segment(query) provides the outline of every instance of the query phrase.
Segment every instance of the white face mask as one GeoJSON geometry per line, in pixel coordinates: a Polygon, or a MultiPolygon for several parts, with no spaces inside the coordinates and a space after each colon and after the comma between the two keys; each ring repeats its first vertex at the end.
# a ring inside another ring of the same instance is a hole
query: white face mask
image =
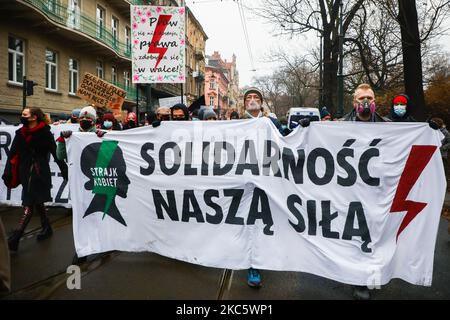
{"type": "Polygon", "coordinates": [[[248,111],[256,111],[261,109],[261,105],[257,102],[254,100],[251,101],[247,104],[246,109],[248,111]]]}
{"type": "Polygon", "coordinates": [[[396,115],[401,117],[405,115],[406,113],[406,105],[395,105],[394,107],[394,111],[396,115]]]}

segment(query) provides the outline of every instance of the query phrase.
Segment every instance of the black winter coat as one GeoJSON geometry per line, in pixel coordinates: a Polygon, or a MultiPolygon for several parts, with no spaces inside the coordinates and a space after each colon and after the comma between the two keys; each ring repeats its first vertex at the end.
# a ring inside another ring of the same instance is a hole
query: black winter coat
{"type": "Polygon", "coordinates": [[[49,162],[51,153],[57,163],[64,177],[67,177],[67,165],[62,161],[56,160],[56,143],[48,125],[45,125],[42,129],[32,134],[31,140],[27,143],[24,136],[21,132],[21,129],[17,130],[12,144],[8,160],[18,152],[20,157],[19,176],[23,188],[22,193],[22,206],[29,206],[46,202],[51,201],[51,190],[52,186],[49,162]]]}

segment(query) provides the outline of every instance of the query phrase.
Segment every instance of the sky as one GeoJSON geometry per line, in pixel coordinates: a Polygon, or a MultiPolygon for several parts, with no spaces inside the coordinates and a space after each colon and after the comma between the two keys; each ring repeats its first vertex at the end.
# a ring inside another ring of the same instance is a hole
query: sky
{"type": "MultiPolygon", "coordinates": [[[[250,9],[244,9],[250,45],[253,57],[253,68],[247,48],[237,3],[233,0],[186,0],[186,5],[190,8],[208,36],[206,44],[206,54],[210,55],[215,51],[220,51],[223,60],[231,61],[233,53],[237,55],[237,67],[240,77],[240,87],[251,84],[253,77],[272,73],[276,68],[277,62],[267,63],[267,56],[271,50],[281,49],[286,51],[307,54],[309,49],[319,44],[319,39],[312,34],[307,37],[303,35],[297,35],[292,40],[285,36],[276,36],[277,31],[276,27],[265,23],[254,15],[250,9]]],[[[450,35],[441,38],[438,42],[445,51],[450,52],[450,35]]],[[[260,0],[240,0],[248,7],[254,6],[260,0]]],[[[450,20],[447,24],[450,25],[450,20]]]]}
{"type": "MultiPolygon", "coordinates": [[[[306,52],[305,36],[297,36],[295,40],[290,40],[289,38],[272,35],[274,30],[274,26],[265,24],[248,9],[244,9],[244,12],[251,50],[253,58],[254,71],[248,51],[237,4],[232,0],[186,0],[186,4],[194,14],[197,19],[201,24],[209,39],[206,42],[206,54],[210,55],[215,51],[219,51],[223,59],[232,60],[233,52],[237,57],[237,68],[239,72],[240,86],[250,85],[253,77],[271,73],[276,67],[277,63],[269,63],[265,62],[270,51],[282,48],[285,50],[294,50],[298,52],[306,52]]],[[[253,4],[259,0],[244,0],[246,5],[253,4]]]]}

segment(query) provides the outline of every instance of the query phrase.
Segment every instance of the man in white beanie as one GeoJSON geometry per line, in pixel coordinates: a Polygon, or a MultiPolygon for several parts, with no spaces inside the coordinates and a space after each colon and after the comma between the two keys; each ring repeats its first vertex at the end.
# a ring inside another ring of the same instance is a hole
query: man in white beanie
{"type": "MultiPolygon", "coordinates": [[[[91,106],[87,106],[82,108],[79,115],[79,132],[95,132],[98,137],[102,137],[106,132],[101,130],[97,130],[96,125],[97,114],[95,109],[91,106]]],[[[65,140],[71,137],[72,131],[62,131],[60,136],[57,140],[57,146],[56,155],[59,160],[67,160],[67,153],[66,149],[65,140]]],[[[86,261],[88,257],[79,258],[76,253],[73,259],[72,264],[79,264],[86,261]]]]}
{"type": "MultiPolygon", "coordinates": [[[[97,130],[96,125],[97,114],[95,109],[91,106],[87,106],[82,108],[79,115],[79,132],[96,132],[99,137],[104,135],[104,131],[97,130]]],[[[59,160],[67,160],[67,155],[66,150],[65,139],[71,137],[72,131],[62,131],[60,136],[57,140],[57,146],[56,155],[59,160]]]]}

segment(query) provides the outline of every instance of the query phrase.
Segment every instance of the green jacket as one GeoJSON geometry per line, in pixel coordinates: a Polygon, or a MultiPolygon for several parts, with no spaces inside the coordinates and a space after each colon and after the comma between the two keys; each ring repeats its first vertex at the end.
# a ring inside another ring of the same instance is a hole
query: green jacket
{"type": "MultiPolygon", "coordinates": [[[[67,159],[67,155],[66,146],[64,138],[60,137],[56,140],[57,147],[56,150],[56,155],[58,159],[58,160],[62,160],[66,161],[67,159]]],[[[96,132],[97,130],[98,129],[94,126],[92,126],[92,128],[85,132],[96,132]]]]}

